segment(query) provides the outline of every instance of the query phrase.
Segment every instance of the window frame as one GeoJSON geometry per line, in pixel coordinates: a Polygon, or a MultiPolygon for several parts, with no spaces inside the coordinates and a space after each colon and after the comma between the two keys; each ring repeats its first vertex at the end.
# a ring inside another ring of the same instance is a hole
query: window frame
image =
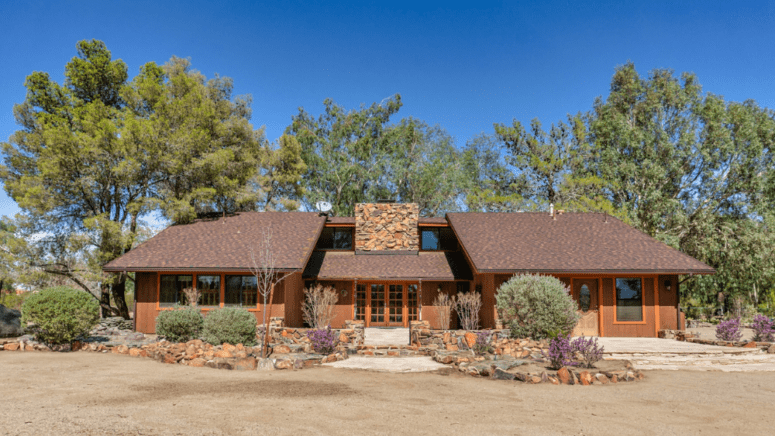
{"type": "MultiPolygon", "coordinates": [[[[156,291],[155,310],[158,312],[168,310],[174,310],[174,306],[163,306],[160,301],[161,291],[161,280],[162,276],[192,276],[192,287],[197,285],[198,276],[220,276],[219,306],[202,306],[198,305],[197,309],[204,312],[224,308],[226,280],[226,275],[247,276],[254,275],[248,271],[230,271],[228,274],[226,271],[210,272],[174,271],[155,271],[156,275],[156,291]]],[[[254,306],[239,306],[251,312],[260,312],[263,310],[260,295],[257,291],[257,304],[254,306]]],[[[229,306],[233,308],[238,306],[229,306]]]]}
{"type": "Polygon", "coordinates": [[[242,305],[243,296],[243,292],[240,290],[240,304],[236,305],[232,304],[226,305],[225,301],[228,282],[229,277],[256,277],[252,274],[238,273],[227,274],[223,273],[223,298],[221,302],[221,307],[227,307],[244,308],[250,311],[251,310],[258,311],[261,305],[262,301],[260,292],[258,290],[258,279],[256,279],[256,304],[251,306],[252,305],[242,305]]]}
{"type": "Polygon", "coordinates": [[[646,320],[645,305],[645,291],[646,289],[644,277],[630,276],[631,277],[621,276],[613,276],[613,283],[613,324],[620,325],[643,325],[648,324],[646,320]],[[618,321],[618,292],[616,283],[618,279],[636,279],[640,280],[641,288],[640,292],[641,294],[641,321],[618,321]]]}
{"type": "Polygon", "coordinates": [[[314,250],[319,251],[355,251],[355,227],[351,226],[343,226],[325,226],[321,231],[321,233],[316,242],[314,250]],[[333,230],[332,239],[332,245],[336,238],[336,232],[349,231],[351,236],[350,241],[351,245],[350,248],[323,248],[319,246],[322,237],[324,232],[329,229],[333,230]]]}

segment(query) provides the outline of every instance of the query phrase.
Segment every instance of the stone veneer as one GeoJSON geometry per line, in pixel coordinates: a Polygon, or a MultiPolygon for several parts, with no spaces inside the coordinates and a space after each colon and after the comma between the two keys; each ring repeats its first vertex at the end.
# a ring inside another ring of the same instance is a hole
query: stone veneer
{"type": "Polygon", "coordinates": [[[419,234],[418,229],[419,207],[414,203],[401,204],[393,203],[360,203],[355,206],[356,229],[355,234],[355,251],[419,251],[419,234]]]}

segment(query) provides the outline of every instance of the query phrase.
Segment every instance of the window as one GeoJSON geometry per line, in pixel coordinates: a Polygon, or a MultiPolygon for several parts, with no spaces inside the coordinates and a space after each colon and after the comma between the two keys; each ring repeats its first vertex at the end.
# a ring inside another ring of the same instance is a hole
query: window
{"type": "Polygon", "coordinates": [[[643,321],[642,297],[642,282],[640,278],[616,278],[616,320],[620,322],[639,322],[643,321]]]}
{"type": "Polygon", "coordinates": [[[588,287],[585,283],[581,288],[579,292],[579,306],[580,310],[584,312],[588,312],[590,308],[591,302],[591,294],[588,287]]]}
{"type": "Polygon", "coordinates": [[[171,307],[177,304],[185,305],[187,302],[183,290],[193,286],[193,279],[191,275],[161,275],[160,280],[159,305],[161,307],[171,307]]]}
{"type": "Polygon", "coordinates": [[[418,284],[408,284],[407,287],[407,305],[408,321],[414,321],[418,320],[418,284]]]}
{"type": "Polygon", "coordinates": [[[256,307],[258,302],[257,297],[257,282],[255,276],[226,276],[226,285],[224,299],[224,306],[241,306],[256,307]]]}
{"type": "Polygon", "coordinates": [[[324,227],[317,244],[316,249],[323,250],[353,250],[353,229],[349,227],[324,227]]]}
{"type": "Polygon", "coordinates": [[[355,320],[365,320],[367,298],[366,291],[366,285],[362,284],[358,284],[356,290],[355,313],[355,320]]]}
{"type": "Polygon", "coordinates": [[[197,275],[197,289],[199,293],[199,297],[198,304],[201,306],[220,306],[220,275],[197,275]]]}
{"type": "Polygon", "coordinates": [[[421,249],[428,251],[453,251],[457,249],[457,241],[453,231],[448,228],[425,228],[421,230],[421,249]]]}

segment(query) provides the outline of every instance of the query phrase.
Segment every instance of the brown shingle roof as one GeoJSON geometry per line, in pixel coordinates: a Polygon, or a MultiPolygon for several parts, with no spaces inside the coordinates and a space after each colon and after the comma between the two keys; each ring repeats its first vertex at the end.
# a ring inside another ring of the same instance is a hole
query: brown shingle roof
{"type": "Polygon", "coordinates": [[[578,272],[601,273],[607,272],[678,273],[692,273],[704,274],[716,272],[713,268],[656,240],[612,217],[597,213],[572,213],[560,214],[555,221],[548,213],[449,213],[447,217],[476,270],[480,272],[494,271],[515,272],[578,272]]]}
{"type": "Polygon", "coordinates": [[[421,252],[417,254],[355,254],[355,252],[315,251],[311,257],[308,265],[303,274],[305,278],[331,279],[360,278],[400,279],[471,280],[471,271],[462,253],[448,252],[421,252]]]}
{"type": "Polygon", "coordinates": [[[328,217],[326,223],[329,224],[350,224],[354,225],[355,223],[355,217],[328,217]]]}
{"type": "Polygon", "coordinates": [[[420,225],[421,224],[448,224],[447,219],[443,217],[420,217],[418,221],[420,225]]]}
{"type": "Polygon", "coordinates": [[[286,270],[302,270],[316,242],[325,220],[316,213],[296,212],[242,212],[229,217],[207,220],[198,220],[190,224],[170,226],[149,240],[120,257],[106,264],[103,269],[107,271],[180,270],[227,270],[232,269],[245,270],[251,267],[250,246],[257,250],[263,229],[272,228],[272,247],[276,268],[286,270]]]}

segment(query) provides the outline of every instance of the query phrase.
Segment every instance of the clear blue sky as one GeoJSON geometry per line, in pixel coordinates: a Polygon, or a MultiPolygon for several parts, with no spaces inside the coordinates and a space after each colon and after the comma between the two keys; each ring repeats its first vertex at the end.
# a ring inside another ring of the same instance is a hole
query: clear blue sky
{"type": "MultiPolygon", "coordinates": [[[[642,75],[657,67],[696,73],[705,91],[723,95],[728,100],[756,99],[762,106],[775,108],[775,2],[686,1],[590,2],[586,5],[559,1],[471,3],[365,2],[220,2],[110,1],[26,2],[7,0],[0,2],[0,60],[0,141],[5,141],[16,128],[11,107],[25,98],[24,79],[33,71],[46,71],[61,83],[65,65],[74,55],[77,40],[96,38],[104,41],[115,57],[128,63],[131,78],[146,61],[166,62],[172,55],[191,58],[194,67],[210,77],[217,73],[234,78],[235,94],[253,94],[253,125],[265,125],[268,139],[276,140],[300,106],[318,115],[327,96],[351,109],[400,92],[404,103],[398,117],[412,116],[445,127],[461,145],[480,132],[490,133],[494,122],[528,121],[537,116],[547,125],[571,113],[589,110],[596,96],[605,96],[615,67],[631,60],[642,75]]],[[[15,214],[19,209],[3,192],[0,196],[0,215],[15,214]]]]}

